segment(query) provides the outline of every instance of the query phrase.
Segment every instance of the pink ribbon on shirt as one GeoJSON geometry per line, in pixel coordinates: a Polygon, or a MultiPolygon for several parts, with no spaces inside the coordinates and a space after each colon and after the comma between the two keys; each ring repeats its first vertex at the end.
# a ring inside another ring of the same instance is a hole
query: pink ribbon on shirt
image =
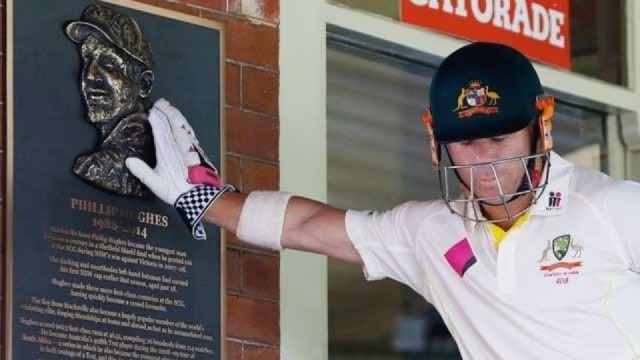
{"type": "Polygon", "coordinates": [[[468,240],[464,238],[450,248],[444,255],[444,256],[447,261],[458,275],[462,277],[467,270],[477,261],[474,255],[468,240]]]}

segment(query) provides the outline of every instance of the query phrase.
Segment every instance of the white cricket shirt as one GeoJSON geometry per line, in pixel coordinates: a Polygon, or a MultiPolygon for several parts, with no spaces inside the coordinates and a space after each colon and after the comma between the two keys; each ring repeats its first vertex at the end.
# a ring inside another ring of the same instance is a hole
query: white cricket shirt
{"type": "Polygon", "coordinates": [[[365,275],[369,281],[388,277],[408,285],[420,294],[438,310],[456,341],[464,359],[575,359],[640,359],[640,240],[638,233],[640,221],[634,210],[640,203],[640,185],[632,182],[617,181],[600,172],[576,167],[552,152],[550,161],[549,182],[539,200],[531,209],[530,219],[520,227],[509,232],[496,250],[488,224],[468,221],[450,212],[443,201],[408,202],[386,212],[364,212],[349,210],[346,219],[347,233],[364,262],[365,275]]]}

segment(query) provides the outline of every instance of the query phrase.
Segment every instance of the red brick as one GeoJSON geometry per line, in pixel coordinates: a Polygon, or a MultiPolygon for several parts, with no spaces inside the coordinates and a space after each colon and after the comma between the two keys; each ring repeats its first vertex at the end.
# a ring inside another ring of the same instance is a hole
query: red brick
{"type": "Polygon", "coordinates": [[[240,93],[241,85],[240,78],[241,70],[240,65],[228,62],[226,64],[225,77],[226,75],[225,84],[225,99],[227,105],[241,105],[240,93]]]}
{"type": "Polygon", "coordinates": [[[201,7],[213,10],[222,10],[225,5],[225,0],[186,0],[185,2],[201,7]]]}
{"type": "Polygon", "coordinates": [[[254,190],[279,190],[279,169],[277,165],[263,163],[251,160],[245,160],[243,164],[243,191],[247,193],[254,190]]]}
{"type": "Polygon", "coordinates": [[[225,155],[225,166],[223,176],[225,180],[225,183],[230,184],[237,188],[240,192],[242,190],[241,177],[241,169],[240,171],[241,163],[241,159],[237,156],[229,155],[225,155]]]}
{"type": "Polygon", "coordinates": [[[184,3],[180,3],[170,2],[166,0],[158,0],[158,6],[167,9],[195,16],[199,16],[200,12],[199,9],[195,8],[184,3]]]}
{"type": "MultiPolygon", "coordinates": [[[[0,94],[0,101],[2,101],[2,104],[0,104],[0,148],[5,149],[5,133],[6,127],[7,125],[5,120],[6,118],[4,102],[5,97],[1,91],[0,94]]],[[[5,87],[5,83],[0,83],[0,86],[5,87]]]]}
{"type": "Polygon", "coordinates": [[[254,0],[250,1],[242,0],[228,0],[229,3],[227,7],[227,11],[230,12],[240,13],[244,16],[262,20],[271,23],[276,24],[279,19],[279,0],[254,0]],[[242,5],[252,5],[250,6],[244,6],[244,9],[242,5]]]}
{"type": "MultiPolygon", "coordinates": [[[[6,238],[7,234],[5,233],[6,229],[5,213],[5,201],[0,206],[0,236],[2,239],[2,244],[0,244],[0,276],[4,277],[4,263],[5,257],[4,250],[2,250],[6,248],[6,238]]],[[[3,199],[7,199],[4,196],[3,194],[3,199]]]]}
{"type": "Polygon", "coordinates": [[[274,161],[278,160],[278,153],[279,125],[277,121],[271,118],[246,112],[239,109],[229,108],[226,112],[226,145],[228,151],[274,161]]]}
{"type": "Polygon", "coordinates": [[[243,67],[241,83],[242,99],[242,104],[244,108],[256,111],[277,115],[278,109],[279,78],[277,73],[251,67],[243,67]]]}
{"type": "MultiPolygon", "coordinates": [[[[5,184],[6,182],[6,177],[5,179],[6,173],[5,169],[6,159],[6,151],[5,151],[1,153],[0,154],[0,184],[5,184]]],[[[4,190],[0,190],[2,193],[0,196],[1,198],[5,198],[4,190]]],[[[4,186],[1,187],[4,189],[4,186]]]]}
{"type": "Polygon", "coordinates": [[[246,339],[262,342],[274,345],[279,345],[280,338],[279,321],[279,304],[272,302],[255,300],[231,295],[227,295],[227,335],[231,337],[239,337],[246,339]]]}
{"type": "Polygon", "coordinates": [[[230,360],[243,360],[243,348],[242,344],[234,341],[227,341],[226,343],[225,354],[225,359],[230,360]]]}
{"type": "Polygon", "coordinates": [[[239,292],[240,290],[241,266],[240,267],[241,262],[240,257],[241,259],[240,251],[232,249],[226,247],[226,289],[229,291],[239,292]]]}
{"type": "Polygon", "coordinates": [[[226,245],[238,246],[239,247],[245,246],[245,243],[240,241],[235,234],[231,233],[232,232],[227,232],[226,243],[226,245]]]}
{"type": "MultiPolygon", "coordinates": [[[[4,240],[0,245],[0,274],[4,279],[5,261],[5,252],[7,247],[6,244],[6,221],[5,217],[7,213],[6,210],[6,203],[3,202],[0,206],[0,234],[4,240]]],[[[0,299],[4,295],[0,293],[0,299]]],[[[2,198],[6,201],[6,198],[2,198]]],[[[15,232],[15,228],[13,231],[15,232]]]]}
{"type": "MultiPolygon", "coordinates": [[[[2,324],[6,324],[4,320],[4,316],[5,312],[3,311],[4,312],[0,312],[0,322],[2,322],[2,324]]],[[[0,336],[3,336],[3,340],[5,337],[5,330],[0,330],[0,336]]],[[[3,341],[1,346],[3,353],[5,348],[5,344],[3,341]]],[[[1,300],[4,300],[1,302],[5,303],[5,296],[10,296],[8,295],[4,295],[4,293],[1,300]]],[[[1,273],[0,274],[1,275],[4,277],[4,275],[5,274],[1,273]]],[[[4,269],[4,265],[2,268],[4,269]]],[[[5,328],[4,326],[3,329],[5,328]]]]}
{"type": "Polygon", "coordinates": [[[226,55],[229,59],[261,66],[275,70],[278,68],[278,53],[279,49],[278,28],[264,25],[260,25],[234,19],[229,19],[226,24],[225,31],[227,33],[225,44],[226,55]]]}
{"type": "Polygon", "coordinates": [[[230,13],[241,13],[241,0],[227,0],[227,6],[226,11],[230,13]]]}
{"type": "Polygon", "coordinates": [[[225,24],[231,19],[227,14],[224,14],[219,11],[215,11],[203,9],[199,9],[199,16],[205,19],[211,20],[225,24]]]}
{"type": "Polygon", "coordinates": [[[275,22],[279,22],[279,0],[262,0],[262,4],[263,18],[268,21],[275,22]]]}
{"type": "Polygon", "coordinates": [[[279,360],[280,356],[278,349],[250,345],[246,344],[244,347],[244,355],[243,360],[279,360]]]}
{"type": "Polygon", "coordinates": [[[1,38],[2,38],[3,50],[6,54],[6,47],[5,49],[6,43],[6,12],[6,8],[4,5],[0,10],[0,21],[2,25],[0,28],[1,38]]]}
{"type": "Polygon", "coordinates": [[[279,258],[274,256],[257,254],[249,252],[244,252],[242,258],[242,293],[254,297],[265,298],[275,300],[279,300],[279,258]]]}
{"type": "MultiPolygon", "coordinates": [[[[5,91],[6,87],[5,78],[5,72],[6,66],[5,59],[5,55],[3,54],[4,55],[0,55],[0,69],[2,69],[2,71],[0,71],[0,83],[2,86],[0,89],[0,96],[2,99],[3,104],[5,100],[5,91]]],[[[5,33],[1,30],[4,28],[0,27],[0,32],[5,33]]],[[[2,19],[5,17],[1,17],[2,19]]]]}

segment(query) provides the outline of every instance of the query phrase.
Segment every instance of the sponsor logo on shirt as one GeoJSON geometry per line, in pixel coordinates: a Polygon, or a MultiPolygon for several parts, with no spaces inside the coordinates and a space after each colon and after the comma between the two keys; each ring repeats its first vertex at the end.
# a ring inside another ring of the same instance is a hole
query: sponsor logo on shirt
{"type": "Polygon", "coordinates": [[[557,210],[562,209],[563,205],[562,198],[562,193],[560,192],[550,191],[549,193],[548,200],[546,208],[546,210],[557,210]]]}
{"type": "Polygon", "coordinates": [[[573,238],[568,233],[557,237],[552,240],[547,240],[547,245],[542,252],[541,257],[538,261],[541,265],[540,270],[544,275],[545,278],[554,278],[556,284],[561,285],[568,284],[570,278],[579,274],[579,270],[583,265],[580,259],[582,255],[583,246],[575,242],[573,238]]]}

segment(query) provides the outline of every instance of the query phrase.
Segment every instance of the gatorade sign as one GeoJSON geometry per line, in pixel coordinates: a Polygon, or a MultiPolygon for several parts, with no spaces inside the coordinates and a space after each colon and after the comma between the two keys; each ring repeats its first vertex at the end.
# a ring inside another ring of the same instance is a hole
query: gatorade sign
{"type": "Polygon", "coordinates": [[[569,0],[400,0],[400,18],[402,22],[427,28],[474,41],[490,41],[506,44],[518,49],[532,59],[569,69],[571,64],[569,29],[569,0]]]}

